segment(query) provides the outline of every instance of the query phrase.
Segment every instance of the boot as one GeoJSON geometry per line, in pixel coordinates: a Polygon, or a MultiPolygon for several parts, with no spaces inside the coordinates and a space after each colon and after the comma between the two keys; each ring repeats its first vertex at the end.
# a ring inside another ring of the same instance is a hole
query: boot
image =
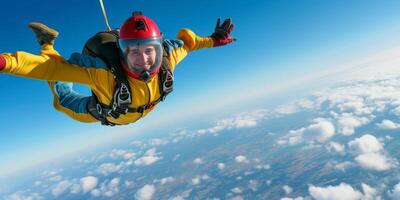
{"type": "Polygon", "coordinates": [[[56,30],[52,29],[41,23],[36,22],[32,22],[30,23],[29,23],[28,27],[32,29],[36,36],[36,38],[40,45],[46,44],[50,44],[53,45],[55,40],[57,37],[59,33],[56,30]]]}

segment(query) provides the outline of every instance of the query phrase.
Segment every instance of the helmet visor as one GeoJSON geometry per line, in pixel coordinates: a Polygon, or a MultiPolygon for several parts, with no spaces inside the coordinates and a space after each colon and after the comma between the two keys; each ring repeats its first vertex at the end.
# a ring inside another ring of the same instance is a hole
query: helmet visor
{"type": "Polygon", "coordinates": [[[120,48],[124,56],[124,60],[126,65],[131,72],[138,74],[140,74],[145,71],[151,72],[155,71],[160,67],[162,59],[162,38],[152,38],[150,39],[130,39],[124,40],[120,39],[119,42],[120,48]]]}

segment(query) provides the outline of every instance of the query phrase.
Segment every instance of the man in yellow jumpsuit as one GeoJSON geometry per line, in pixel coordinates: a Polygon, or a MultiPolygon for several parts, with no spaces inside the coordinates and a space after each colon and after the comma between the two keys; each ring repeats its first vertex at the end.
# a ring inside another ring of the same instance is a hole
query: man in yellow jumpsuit
{"type": "MultiPolygon", "coordinates": [[[[0,73],[7,73],[29,78],[48,81],[54,96],[54,105],[56,109],[81,122],[103,122],[107,125],[120,125],[132,123],[145,116],[154,109],[155,105],[163,99],[159,77],[161,73],[163,64],[167,62],[171,73],[174,71],[175,67],[189,52],[204,48],[216,47],[228,44],[236,40],[230,36],[234,26],[229,18],[220,25],[219,18],[214,33],[208,37],[200,37],[188,29],[180,29],[176,40],[163,40],[162,35],[154,21],[140,13],[136,13],[127,19],[120,29],[118,43],[120,59],[120,65],[126,75],[127,85],[132,96],[127,109],[116,116],[103,112],[100,107],[94,115],[88,105],[93,97],[80,95],[72,91],[72,83],[84,84],[90,87],[99,105],[109,105],[115,109],[116,92],[116,81],[115,75],[103,59],[76,53],[72,54],[69,60],[64,60],[53,47],[53,42],[59,33],[41,24],[30,23],[30,27],[35,31],[37,38],[42,47],[40,54],[36,55],[20,51],[13,53],[6,53],[0,54],[0,73]]],[[[119,93],[127,88],[121,87],[119,93]]]]}

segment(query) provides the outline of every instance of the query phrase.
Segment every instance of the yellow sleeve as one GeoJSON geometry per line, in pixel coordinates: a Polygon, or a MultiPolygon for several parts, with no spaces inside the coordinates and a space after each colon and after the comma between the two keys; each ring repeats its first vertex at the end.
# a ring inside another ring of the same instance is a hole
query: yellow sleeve
{"type": "Polygon", "coordinates": [[[194,32],[189,29],[185,28],[184,28],[179,31],[177,38],[183,41],[183,46],[176,48],[171,52],[170,59],[171,65],[174,70],[176,68],[175,67],[180,61],[184,59],[189,52],[197,50],[204,48],[209,48],[213,47],[213,41],[211,37],[205,37],[197,36],[194,32]]]}
{"type": "Polygon", "coordinates": [[[37,55],[24,52],[20,51],[12,54],[8,53],[2,54],[6,61],[6,65],[4,69],[0,71],[1,72],[34,79],[52,81],[62,81],[78,83],[88,85],[95,88],[97,83],[106,82],[110,75],[108,71],[103,69],[95,68],[83,67],[66,62],[61,56],[44,54],[37,55]]]}

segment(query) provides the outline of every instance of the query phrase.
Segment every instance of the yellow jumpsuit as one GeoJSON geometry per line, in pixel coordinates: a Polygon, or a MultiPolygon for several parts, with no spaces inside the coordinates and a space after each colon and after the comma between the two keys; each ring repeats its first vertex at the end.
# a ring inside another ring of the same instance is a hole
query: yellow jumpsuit
{"type": "MultiPolygon", "coordinates": [[[[110,105],[114,91],[115,82],[113,73],[105,67],[84,67],[69,63],[61,57],[57,51],[53,49],[53,45],[43,45],[40,54],[36,55],[20,51],[13,53],[8,53],[0,54],[6,59],[6,64],[1,73],[7,73],[34,79],[49,81],[54,98],[54,107],[59,111],[63,112],[74,119],[83,122],[99,122],[91,114],[83,112],[76,112],[61,105],[53,87],[52,81],[63,81],[83,84],[89,86],[100,102],[106,105],[110,105]]],[[[172,71],[174,71],[176,66],[189,52],[203,48],[209,48],[214,46],[212,38],[198,36],[189,29],[183,29],[179,31],[177,38],[183,41],[183,45],[175,46],[171,47],[168,59],[169,59],[172,71]]],[[[129,106],[133,108],[146,105],[156,100],[160,97],[158,74],[148,82],[141,81],[128,76],[128,80],[133,97],[132,102],[129,106]]],[[[155,108],[146,109],[143,113],[129,113],[122,115],[117,119],[107,116],[107,120],[115,124],[128,124],[136,121],[145,116],[155,108]]]]}

